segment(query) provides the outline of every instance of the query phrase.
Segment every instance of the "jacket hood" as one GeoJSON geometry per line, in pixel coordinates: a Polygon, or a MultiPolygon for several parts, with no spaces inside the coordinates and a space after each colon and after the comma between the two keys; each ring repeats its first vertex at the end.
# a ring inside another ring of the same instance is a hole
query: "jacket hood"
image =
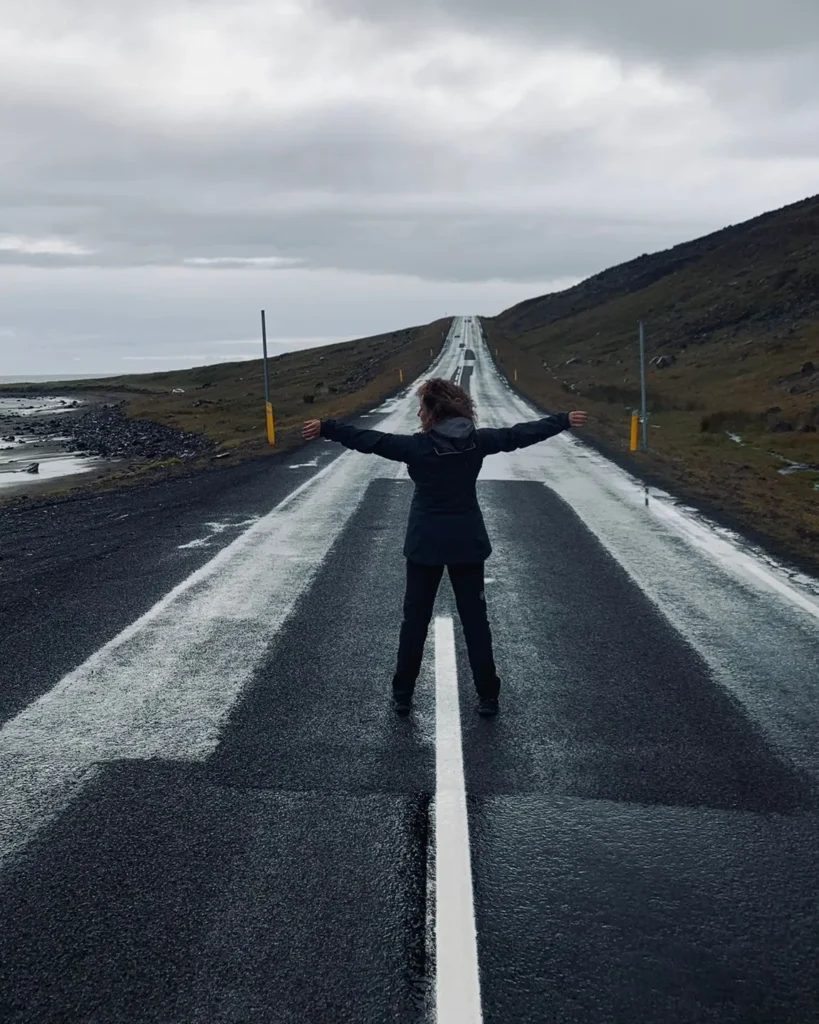
{"type": "Polygon", "coordinates": [[[459,416],[445,419],[431,428],[428,433],[438,454],[453,454],[463,452],[475,447],[475,425],[471,419],[459,416]]]}

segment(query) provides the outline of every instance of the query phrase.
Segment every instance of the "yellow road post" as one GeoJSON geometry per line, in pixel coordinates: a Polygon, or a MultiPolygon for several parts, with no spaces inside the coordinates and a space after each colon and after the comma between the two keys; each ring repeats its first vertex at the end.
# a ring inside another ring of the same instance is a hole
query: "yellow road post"
{"type": "Polygon", "coordinates": [[[265,399],[266,420],[268,441],[271,446],[275,445],[275,424],[272,405],[270,400],[269,376],[267,346],[266,327],[265,311],[261,310],[261,315],[263,350],[263,360],[265,399]]]}

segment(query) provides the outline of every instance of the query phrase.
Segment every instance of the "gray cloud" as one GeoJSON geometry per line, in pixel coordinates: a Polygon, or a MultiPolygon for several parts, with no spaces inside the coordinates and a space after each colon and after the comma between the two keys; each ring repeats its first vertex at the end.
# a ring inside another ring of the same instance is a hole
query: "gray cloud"
{"type": "MultiPolygon", "coordinates": [[[[589,272],[608,251],[590,259],[576,249],[595,228],[551,210],[493,210],[491,201],[464,201],[457,189],[498,179],[526,184],[522,169],[533,165],[532,139],[523,134],[510,139],[506,154],[474,155],[475,140],[414,130],[382,104],[370,101],[342,108],[334,104],[293,121],[236,125],[212,122],[205,133],[178,138],[103,119],[99,113],[68,107],[62,111],[60,137],[45,145],[50,119],[42,114],[39,129],[43,143],[18,180],[3,191],[13,200],[3,212],[3,223],[11,233],[67,237],[92,251],[86,256],[0,250],[0,263],[16,262],[32,266],[179,264],[192,259],[258,259],[266,256],[307,261],[311,266],[410,274],[436,279],[467,280],[498,276],[534,280],[589,272]]],[[[550,168],[579,166],[589,158],[590,146],[573,133],[557,132],[536,144],[547,148],[550,168]]]]}
{"type": "MultiPolygon", "coordinates": [[[[563,3],[480,0],[328,0],[282,5],[250,0],[229,4],[188,0],[31,0],[8,10],[0,37],[0,296],[0,348],[22,336],[58,353],[62,336],[99,354],[123,332],[123,311],[139,325],[147,305],[152,334],[176,356],[175,338],[208,336],[214,343],[237,334],[230,326],[271,293],[283,304],[282,328],[288,337],[366,333],[446,313],[446,294],[480,304],[491,295],[500,305],[815,192],[819,160],[819,4],[784,0],[776,8],[743,0],[668,5],[644,0],[579,0],[563,3]],[[394,300],[397,279],[407,282],[400,302],[394,300]],[[43,298],[60,294],[58,311],[43,298]]],[[[146,337],[141,325],[124,333],[141,345],[146,337]]]]}
{"type": "Polygon", "coordinates": [[[592,118],[585,133],[560,127],[540,132],[511,121],[497,125],[491,148],[478,132],[454,136],[433,128],[415,130],[381,102],[367,101],[342,107],[334,103],[291,119],[235,124],[215,118],[202,130],[179,137],[62,102],[59,137],[46,145],[51,120],[44,108],[28,121],[28,130],[42,141],[20,175],[3,190],[10,200],[3,210],[3,224],[10,233],[64,237],[91,251],[86,255],[0,250],[0,262],[39,266],[87,266],[178,265],[194,260],[222,260],[225,268],[244,260],[297,260],[313,267],[414,275],[435,280],[469,281],[495,277],[528,281],[583,276],[638,252],[651,250],[721,223],[717,217],[693,211],[685,217],[618,209],[618,196],[561,192],[561,181],[582,182],[606,160],[617,171],[617,154],[595,131],[605,126],[606,110],[592,118]],[[558,190],[554,199],[537,195],[544,183],[558,190]]]}
{"type": "Polygon", "coordinates": [[[390,24],[427,32],[433,27],[467,28],[475,33],[500,32],[529,39],[535,36],[543,43],[589,46],[631,57],[637,56],[665,60],[699,60],[712,55],[747,53],[768,54],[776,50],[811,49],[815,51],[819,42],[819,6],[812,0],[692,0],[523,0],[412,0],[321,0],[322,6],[332,13],[367,19],[379,25],[390,24]]]}

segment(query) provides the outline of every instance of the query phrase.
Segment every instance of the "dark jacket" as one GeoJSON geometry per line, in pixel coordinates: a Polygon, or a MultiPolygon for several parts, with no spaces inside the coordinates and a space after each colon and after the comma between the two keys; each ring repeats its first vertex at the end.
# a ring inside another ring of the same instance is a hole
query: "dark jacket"
{"type": "Polygon", "coordinates": [[[403,554],[409,560],[429,565],[483,562],[492,552],[476,493],[476,482],[485,456],[529,446],[553,436],[569,428],[568,414],[559,414],[505,428],[476,428],[470,419],[462,417],[448,418],[427,431],[412,435],[390,434],[356,427],[333,419],[321,422],[321,436],[360,452],[376,454],[388,459],[407,464],[409,476],[415,483],[403,554]]]}

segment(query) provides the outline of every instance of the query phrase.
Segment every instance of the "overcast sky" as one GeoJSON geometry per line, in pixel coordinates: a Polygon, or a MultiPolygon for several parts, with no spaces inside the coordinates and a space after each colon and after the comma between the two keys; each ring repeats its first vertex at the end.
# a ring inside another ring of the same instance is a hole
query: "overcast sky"
{"type": "Polygon", "coordinates": [[[0,0],[0,374],[117,372],[199,364],[255,354],[259,308],[267,307],[271,335],[284,347],[375,333],[457,312],[492,314],[520,299],[564,286],[612,264],[819,192],[819,2],[813,0],[252,0],[0,0]]]}

